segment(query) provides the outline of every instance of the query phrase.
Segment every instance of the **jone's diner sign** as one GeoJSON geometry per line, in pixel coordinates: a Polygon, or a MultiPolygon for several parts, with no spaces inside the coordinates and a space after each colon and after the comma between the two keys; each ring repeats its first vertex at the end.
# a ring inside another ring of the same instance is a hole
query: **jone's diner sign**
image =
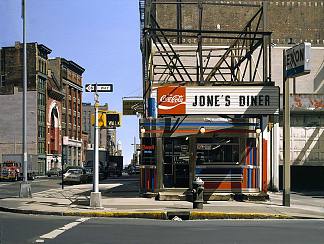
{"type": "Polygon", "coordinates": [[[157,98],[158,114],[164,115],[205,114],[257,114],[262,114],[266,115],[279,113],[279,87],[267,86],[251,86],[231,87],[227,86],[195,87],[171,86],[157,88],[157,97],[155,92],[152,93],[152,96],[157,98]]]}

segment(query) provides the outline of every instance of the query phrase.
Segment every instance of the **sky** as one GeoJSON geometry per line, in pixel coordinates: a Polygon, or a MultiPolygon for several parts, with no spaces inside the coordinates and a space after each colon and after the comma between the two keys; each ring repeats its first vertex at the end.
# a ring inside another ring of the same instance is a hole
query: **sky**
{"type": "MultiPolygon", "coordinates": [[[[112,83],[115,90],[111,93],[100,93],[99,99],[101,104],[108,103],[109,109],[122,112],[122,97],[141,96],[142,92],[142,86],[140,42],[140,25],[138,0],[26,0],[27,34],[27,42],[35,42],[43,44],[53,50],[49,58],[62,57],[75,62],[86,69],[83,75],[83,85],[90,83],[112,83]]],[[[0,46],[12,46],[17,41],[23,41],[22,35],[21,0],[0,0],[0,46]]],[[[132,156],[134,135],[138,144],[138,118],[134,116],[123,116],[121,127],[117,129],[117,137],[122,144],[124,159],[124,165],[129,165],[132,156]]],[[[83,102],[93,102],[93,94],[83,92],[83,102]]]]}

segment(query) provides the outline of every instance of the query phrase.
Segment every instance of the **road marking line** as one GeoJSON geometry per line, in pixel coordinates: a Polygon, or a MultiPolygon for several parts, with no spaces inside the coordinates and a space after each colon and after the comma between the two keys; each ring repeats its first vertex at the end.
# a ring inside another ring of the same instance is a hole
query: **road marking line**
{"type": "Polygon", "coordinates": [[[42,239],[53,239],[57,237],[57,236],[74,227],[86,221],[91,218],[82,218],[78,219],[73,222],[67,224],[62,227],[61,227],[50,232],[39,237],[42,239]]]}
{"type": "Polygon", "coordinates": [[[44,243],[45,241],[41,239],[39,239],[34,242],[38,243],[44,243]]]}
{"type": "Polygon", "coordinates": [[[64,232],[65,232],[65,230],[57,229],[54,230],[48,233],[41,236],[40,237],[40,238],[45,239],[52,239],[56,238],[56,237],[64,232]]]}
{"type": "Polygon", "coordinates": [[[1,183],[0,186],[1,187],[10,185],[14,185],[16,183],[1,183]]]}
{"type": "Polygon", "coordinates": [[[50,180],[33,180],[35,181],[30,181],[33,183],[46,182],[50,180]]]}

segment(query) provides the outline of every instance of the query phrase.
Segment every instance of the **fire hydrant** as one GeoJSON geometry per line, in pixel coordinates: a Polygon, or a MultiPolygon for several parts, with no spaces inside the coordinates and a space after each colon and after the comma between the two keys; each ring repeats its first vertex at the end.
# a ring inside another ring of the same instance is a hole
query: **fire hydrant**
{"type": "Polygon", "coordinates": [[[193,182],[193,187],[192,191],[193,197],[193,208],[196,209],[203,209],[203,203],[204,183],[199,177],[196,177],[193,182]]]}

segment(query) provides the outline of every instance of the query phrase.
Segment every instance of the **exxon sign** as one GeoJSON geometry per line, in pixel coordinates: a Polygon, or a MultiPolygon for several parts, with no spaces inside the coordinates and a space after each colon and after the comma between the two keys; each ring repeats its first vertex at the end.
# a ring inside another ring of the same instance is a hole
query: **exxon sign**
{"type": "Polygon", "coordinates": [[[286,77],[289,78],[301,76],[310,73],[310,54],[311,44],[309,43],[302,43],[300,44],[295,46],[287,50],[286,51],[286,77]]]}

